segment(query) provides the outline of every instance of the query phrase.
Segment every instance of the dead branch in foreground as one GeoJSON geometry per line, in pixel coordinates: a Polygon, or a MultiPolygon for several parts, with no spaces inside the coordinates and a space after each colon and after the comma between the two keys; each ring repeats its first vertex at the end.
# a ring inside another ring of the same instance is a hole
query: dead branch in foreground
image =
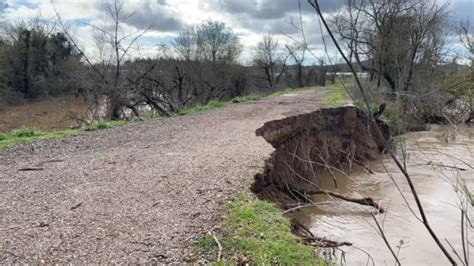
{"type": "MultiPolygon", "coordinates": [[[[430,225],[424,209],[411,177],[408,173],[406,169],[398,159],[388,143],[382,138],[385,147],[394,162],[405,177],[406,181],[407,181],[419,211],[422,218],[422,222],[426,229],[440,249],[453,266],[458,264],[453,257],[442,243],[433,229],[430,225]]],[[[337,49],[339,53],[343,58],[354,77],[356,85],[361,93],[371,121],[376,125],[375,127],[377,136],[384,137],[380,129],[376,124],[376,119],[371,111],[369,99],[364,87],[359,79],[355,69],[351,62],[345,54],[339,43],[334,35],[323,14],[318,0],[308,0],[308,2],[314,9],[316,13],[337,49]]]]}

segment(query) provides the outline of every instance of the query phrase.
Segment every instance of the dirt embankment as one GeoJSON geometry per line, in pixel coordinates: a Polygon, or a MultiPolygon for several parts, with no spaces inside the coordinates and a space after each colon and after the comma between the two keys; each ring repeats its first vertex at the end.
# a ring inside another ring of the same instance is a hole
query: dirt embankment
{"type": "MultiPolygon", "coordinates": [[[[383,150],[383,140],[378,138],[374,127],[365,113],[357,107],[345,107],[321,109],[313,112],[268,122],[256,131],[257,135],[262,137],[276,149],[267,161],[265,172],[256,176],[256,181],[253,188],[255,192],[265,199],[271,199],[283,203],[290,202],[304,198],[306,192],[320,190],[321,176],[330,176],[339,171],[346,171],[354,165],[364,166],[368,161],[376,159],[383,150]]],[[[388,126],[379,120],[377,123],[383,134],[387,141],[390,135],[388,126]]],[[[334,181],[334,188],[337,189],[337,183],[334,181]]]]}

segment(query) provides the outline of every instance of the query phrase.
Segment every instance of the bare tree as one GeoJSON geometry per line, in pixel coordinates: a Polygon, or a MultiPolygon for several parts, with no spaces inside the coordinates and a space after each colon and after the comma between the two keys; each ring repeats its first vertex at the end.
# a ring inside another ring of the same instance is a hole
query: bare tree
{"type": "MultiPolygon", "coordinates": [[[[468,20],[462,20],[464,21],[460,21],[457,30],[461,43],[472,53],[474,53],[474,32],[472,28],[471,29],[470,21],[468,20]]],[[[471,54],[471,63],[473,59],[474,60],[473,56],[471,54]]]]}
{"type": "Polygon", "coordinates": [[[279,43],[273,34],[266,34],[262,39],[257,45],[254,56],[253,61],[256,67],[264,71],[264,76],[259,76],[257,77],[266,81],[270,90],[272,90],[277,86],[288,67],[286,63],[288,56],[283,56],[281,53],[279,43]]]}
{"type": "MultiPolygon", "coordinates": [[[[104,17],[102,25],[89,24],[95,31],[94,38],[98,59],[89,58],[78,43],[68,31],[58,12],[56,11],[60,24],[73,44],[82,54],[86,62],[89,66],[96,82],[94,83],[92,88],[88,88],[88,92],[93,94],[98,102],[102,96],[105,96],[107,105],[105,114],[105,118],[120,119],[124,117],[124,108],[131,109],[135,114],[139,114],[135,107],[137,104],[134,90],[137,86],[136,85],[145,75],[145,73],[137,74],[136,77],[127,77],[128,70],[124,68],[126,61],[130,55],[131,49],[137,45],[137,41],[151,28],[152,24],[145,29],[130,33],[125,33],[124,26],[127,22],[135,13],[124,11],[125,0],[108,0],[103,3],[104,17]]],[[[151,71],[155,65],[143,71],[151,71]]]]}
{"type": "Polygon", "coordinates": [[[303,64],[306,58],[307,47],[305,42],[301,43],[294,40],[293,44],[289,44],[285,46],[289,54],[289,55],[295,63],[297,68],[297,81],[298,87],[304,87],[303,76],[303,64]]]}
{"type": "Polygon", "coordinates": [[[195,93],[194,100],[205,104],[211,100],[215,99],[220,100],[230,95],[234,97],[239,96],[242,92],[238,74],[235,70],[238,58],[242,50],[242,46],[238,37],[235,33],[222,22],[208,20],[196,26],[193,26],[181,32],[178,37],[174,40],[174,48],[179,56],[178,60],[184,60],[183,63],[178,63],[179,73],[185,73],[189,79],[187,83],[193,87],[195,93]]]}
{"type": "Polygon", "coordinates": [[[218,21],[207,20],[199,25],[191,27],[185,30],[180,32],[178,37],[174,41],[174,46],[178,53],[183,59],[204,62],[212,62],[213,64],[230,63],[235,63],[239,56],[242,50],[242,46],[238,37],[234,32],[223,23],[218,21]]]}
{"type": "Polygon", "coordinates": [[[233,33],[231,29],[227,28],[225,24],[221,22],[208,20],[197,27],[196,34],[196,39],[200,53],[200,54],[204,60],[209,60],[214,64],[221,62],[230,63],[234,63],[237,59],[241,52],[242,47],[239,38],[233,33]]]}
{"type": "Polygon", "coordinates": [[[196,33],[195,35],[196,30],[195,27],[191,27],[191,28],[181,31],[178,36],[174,39],[174,43],[173,44],[179,56],[181,56],[184,60],[189,61],[198,59],[197,58],[197,48],[198,50],[197,44],[196,33]]]}
{"type": "Polygon", "coordinates": [[[345,41],[350,52],[350,59],[354,58],[363,70],[376,74],[379,87],[382,79],[388,84],[392,92],[405,91],[411,88],[415,73],[431,67],[440,61],[444,38],[445,23],[447,14],[446,9],[447,5],[439,5],[436,1],[400,0],[391,1],[385,0],[349,0],[345,10],[334,18],[333,25],[340,38],[345,41]]]}
{"type": "Polygon", "coordinates": [[[466,97],[469,106],[470,112],[469,116],[465,122],[467,123],[473,121],[474,121],[474,36],[473,38],[474,32],[470,25],[469,20],[460,22],[457,30],[461,42],[469,52],[470,56],[470,66],[468,71],[455,82],[450,87],[451,91],[457,92],[466,97]]]}

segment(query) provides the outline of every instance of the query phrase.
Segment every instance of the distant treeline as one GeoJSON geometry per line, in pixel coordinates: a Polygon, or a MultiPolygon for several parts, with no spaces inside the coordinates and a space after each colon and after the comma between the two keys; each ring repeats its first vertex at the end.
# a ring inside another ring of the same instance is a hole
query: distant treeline
{"type": "Polygon", "coordinates": [[[0,96],[5,99],[14,102],[22,98],[34,99],[42,96],[46,94],[51,95],[60,95],[74,90],[77,85],[71,76],[73,68],[80,64],[80,56],[74,48],[68,41],[64,34],[59,32],[50,32],[45,26],[22,24],[8,27],[6,34],[0,41],[0,96]]]}
{"type": "MultiPolygon", "coordinates": [[[[123,118],[127,110],[139,115],[139,106],[147,105],[161,115],[168,115],[199,104],[205,104],[212,100],[226,100],[235,97],[253,94],[267,94],[286,87],[322,85],[326,82],[326,67],[304,67],[305,47],[291,46],[280,46],[272,35],[266,35],[255,51],[253,62],[250,66],[241,65],[238,60],[242,50],[241,41],[233,31],[224,24],[216,21],[206,21],[181,32],[170,45],[161,46],[161,53],[154,58],[135,57],[131,60],[130,51],[122,48],[131,43],[112,43],[108,38],[96,39],[97,53],[94,57],[87,57],[73,38],[59,26],[51,27],[36,20],[30,23],[8,25],[0,41],[0,97],[5,103],[16,104],[28,100],[51,96],[75,95],[88,98],[92,102],[107,101],[107,118],[123,118]],[[293,55],[293,66],[288,64],[293,55]]],[[[110,32],[109,34],[120,38],[120,32],[110,32]]]]}

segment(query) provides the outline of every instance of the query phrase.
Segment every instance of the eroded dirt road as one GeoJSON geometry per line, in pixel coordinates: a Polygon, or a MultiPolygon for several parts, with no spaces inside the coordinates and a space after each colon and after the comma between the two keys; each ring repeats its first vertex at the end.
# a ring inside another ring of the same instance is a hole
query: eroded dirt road
{"type": "Polygon", "coordinates": [[[128,263],[159,262],[172,263],[187,262],[192,256],[192,242],[201,237],[217,223],[228,200],[239,191],[246,187],[272,151],[272,147],[261,138],[255,136],[255,130],[267,121],[314,110],[324,105],[322,95],[329,90],[320,88],[293,94],[267,99],[256,102],[238,104],[193,115],[178,117],[162,121],[148,121],[67,138],[20,145],[10,150],[0,151],[0,263],[67,263],[128,263]],[[39,166],[44,169],[37,171],[18,171],[20,168],[39,166]]]}

